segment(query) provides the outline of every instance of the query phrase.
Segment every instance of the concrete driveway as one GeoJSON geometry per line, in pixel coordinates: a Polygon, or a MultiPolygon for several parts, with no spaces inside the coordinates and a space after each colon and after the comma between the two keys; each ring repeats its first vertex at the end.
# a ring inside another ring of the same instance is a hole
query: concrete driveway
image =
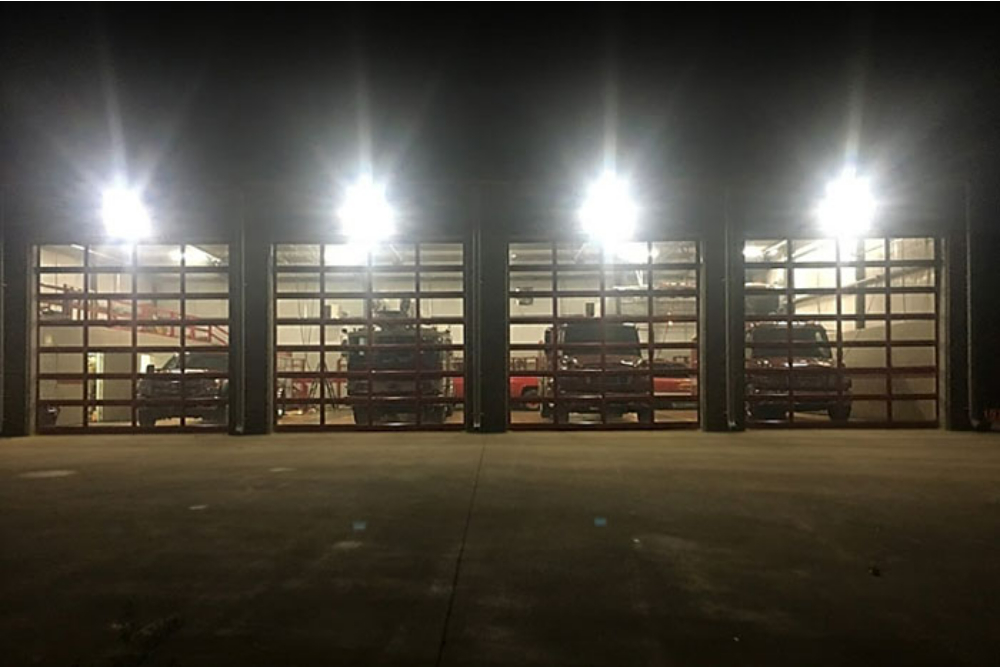
{"type": "Polygon", "coordinates": [[[662,433],[278,435],[258,438],[214,436],[49,437],[0,441],[0,654],[8,664],[709,664],[1000,663],[1000,440],[994,436],[932,432],[824,432],[662,433]]]}

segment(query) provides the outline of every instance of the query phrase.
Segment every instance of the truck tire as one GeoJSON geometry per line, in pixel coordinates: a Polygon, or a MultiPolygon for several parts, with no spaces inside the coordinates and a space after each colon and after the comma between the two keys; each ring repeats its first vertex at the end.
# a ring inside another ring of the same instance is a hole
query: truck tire
{"type": "Polygon", "coordinates": [[[570,412],[568,407],[560,406],[555,408],[555,412],[556,422],[561,425],[569,423],[570,412]]]}
{"type": "MultiPolygon", "coordinates": [[[[538,388],[534,387],[525,387],[521,393],[521,397],[526,399],[531,398],[538,398],[538,388]]],[[[528,403],[522,404],[523,408],[527,410],[537,410],[539,405],[536,401],[532,403],[528,403]]]]}
{"type": "Polygon", "coordinates": [[[367,407],[359,407],[355,406],[353,409],[353,416],[355,425],[368,425],[369,421],[369,411],[367,407]]]}
{"type": "Polygon", "coordinates": [[[434,406],[427,408],[423,408],[422,421],[425,424],[432,424],[434,425],[443,424],[446,418],[446,406],[434,406]]]}
{"type": "Polygon", "coordinates": [[[839,423],[846,422],[850,419],[852,405],[849,403],[839,403],[830,405],[828,409],[828,414],[831,420],[839,423]]]}
{"type": "Polygon", "coordinates": [[[155,415],[148,411],[140,410],[137,414],[138,423],[140,427],[147,428],[155,427],[156,421],[155,415]]]}
{"type": "Polygon", "coordinates": [[[653,413],[652,409],[648,408],[642,408],[636,411],[638,422],[644,424],[651,424],[653,421],[653,413]]]}

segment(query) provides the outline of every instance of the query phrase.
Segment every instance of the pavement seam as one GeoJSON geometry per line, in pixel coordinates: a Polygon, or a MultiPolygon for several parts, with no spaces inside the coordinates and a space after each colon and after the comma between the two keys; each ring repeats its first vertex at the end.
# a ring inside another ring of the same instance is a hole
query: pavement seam
{"type": "Polygon", "coordinates": [[[454,574],[443,626],[442,633],[435,665],[440,666],[442,661],[447,639],[447,635],[456,595],[461,566],[469,530],[483,462],[485,453],[485,442],[481,447],[480,455],[476,470],[460,546],[456,560],[454,574]]]}

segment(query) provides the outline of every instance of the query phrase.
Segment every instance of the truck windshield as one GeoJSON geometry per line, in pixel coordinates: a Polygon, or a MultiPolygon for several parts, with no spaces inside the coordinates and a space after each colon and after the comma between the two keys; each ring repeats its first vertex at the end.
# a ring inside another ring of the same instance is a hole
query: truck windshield
{"type": "Polygon", "coordinates": [[[774,343],[775,345],[756,346],[751,349],[751,357],[756,358],[788,357],[790,353],[795,358],[820,358],[829,359],[832,355],[825,329],[810,327],[806,328],[802,327],[793,328],[791,332],[791,340],[796,344],[793,348],[788,345],[788,329],[784,327],[758,327],[752,331],[751,339],[754,344],[767,344],[774,343]]]}
{"type": "MultiPolygon", "coordinates": [[[[228,371],[228,357],[226,353],[187,353],[185,356],[185,365],[186,369],[195,369],[204,371],[223,372],[228,371]]],[[[174,355],[164,364],[163,369],[167,371],[179,369],[179,355],[174,355]]]]}
{"type": "Polygon", "coordinates": [[[633,344],[637,346],[634,350],[628,349],[627,354],[639,355],[639,338],[638,331],[633,327],[622,325],[610,325],[599,322],[572,324],[566,328],[563,339],[564,344],[592,344],[601,342],[603,333],[603,340],[610,344],[633,344]]]}

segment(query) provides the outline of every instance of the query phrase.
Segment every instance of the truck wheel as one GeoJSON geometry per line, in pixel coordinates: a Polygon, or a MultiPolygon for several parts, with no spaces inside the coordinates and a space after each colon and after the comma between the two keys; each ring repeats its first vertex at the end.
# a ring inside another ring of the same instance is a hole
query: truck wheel
{"type": "Polygon", "coordinates": [[[444,423],[446,415],[445,414],[445,406],[436,406],[423,409],[422,422],[426,424],[440,424],[444,423]]]}
{"type": "Polygon", "coordinates": [[[354,423],[357,425],[368,425],[369,415],[369,410],[365,407],[357,407],[353,407],[353,413],[354,423]]]}
{"type": "Polygon", "coordinates": [[[560,406],[555,409],[556,420],[558,424],[568,424],[569,422],[570,412],[568,408],[560,406]]]}
{"type": "Polygon", "coordinates": [[[156,420],[155,415],[148,411],[138,411],[137,417],[139,426],[145,428],[155,427],[156,420]]]}
{"type": "Polygon", "coordinates": [[[829,406],[828,410],[828,414],[831,420],[835,422],[846,422],[849,420],[851,413],[851,403],[841,403],[829,406]]]}
{"type": "Polygon", "coordinates": [[[653,421],[653,413],[652,409],[648,408],[643,408],[636,411],[638,422],[644,424],[651,424],[653,421]]]}
{"type": "MultiPolygon", "coordinates": [[[[538,389],[534,387],[528,387],[523,389],[521,396],[523,398],[538,398],[538,389]]],[[[525,410],[537,410],[539,405],[536,401],[535,402],[522,404],[525,410]]]]}
{"type": "Polygon", "coordinates": [[[542,403],[540,409],[540,414],[543,419],[551,419],[553,415],[552,409],[552,405],[549,403],[542,403]]]}

